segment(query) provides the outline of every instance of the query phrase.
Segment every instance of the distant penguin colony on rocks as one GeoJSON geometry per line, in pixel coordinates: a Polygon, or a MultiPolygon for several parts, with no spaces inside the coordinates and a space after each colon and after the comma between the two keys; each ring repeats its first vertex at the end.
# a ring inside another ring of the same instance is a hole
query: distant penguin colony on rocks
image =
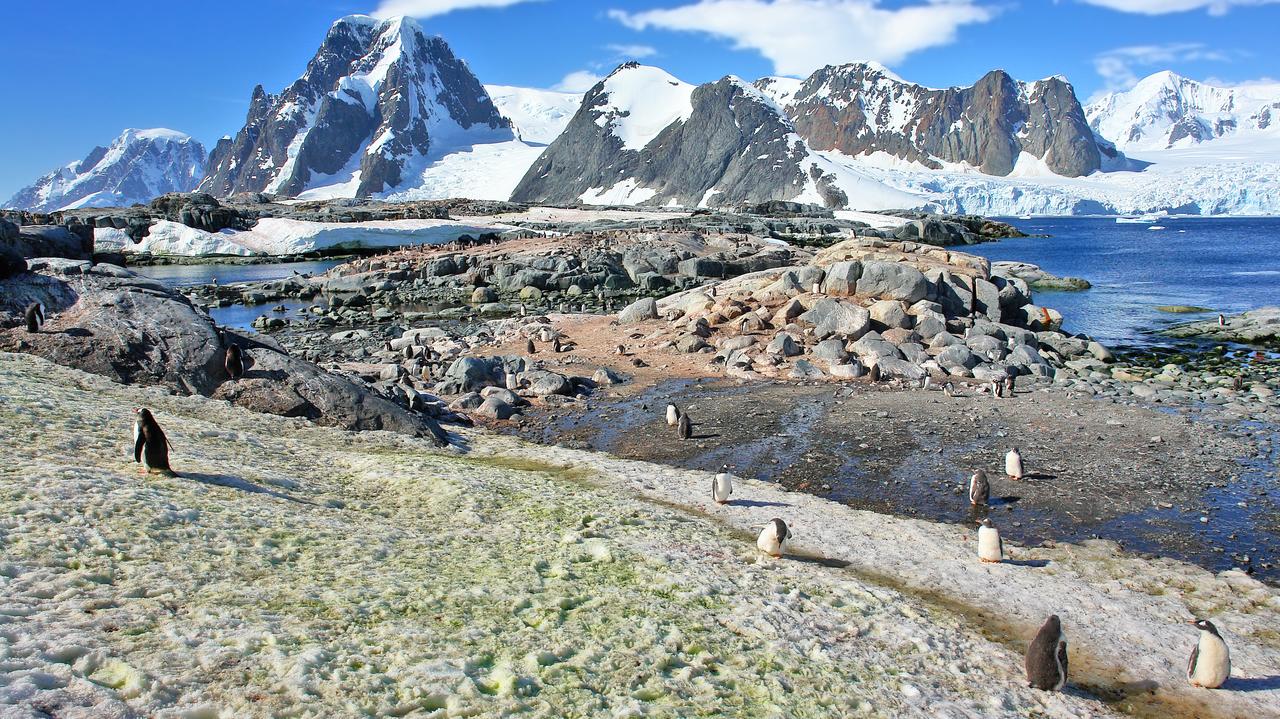
{"type": "Polygon", "coordinates": [[[1024,470],[1022,457],[1017,448],[1011,448],[1006,455],[1005,460],[1005,471],[1007,476],[1014,481],[1021,480],[1024,476],[1024,470]]]}
{"type": "Polygon", "coordinates": [[[170,466],[168,453],[169,444],[166,436],[149,409],[145,408],[135,408],[136,418],[134,428],[134,450],[135,462],[141,463],[144,471],[153,471],[172,476],[173,472],[170,466]]]}
{"type": "Polygon", "coordinates": [[[757,546],[759,550],[773,557],[778,558],[782,556],[783,547],[787,539],[791,536],[790,531],[785,522],[779,518],[775,518],[765,525],[757,539],[757,546]]]}
{"type": "Polygon", "coordinates": [[[677,425],[677,433],[680,440],[689,440],[692,436],[692,423],[688,414],[682,412],[679,417],[677,425]]]}
{"type": "Polygon", "coordinates": [[[245,370],[242,351],[238,344],[232,342],[226,347],[224,359],[224,367],[229,378],[236,381],[244,375],[245,370]]]}
{"type": "Polygon", "coordinates": [[[1198,643],[1191,653],[1187,670],[1187,679],[1193,686],[1205,688],[1220,688],[1230,676],[1231,665],[1228,647],[1213,623],[1202,618],[1187,622],[1200,630],[1198,643]]]}
{"type": "Polygon", "coordinates": [[[971,476],[969,486],[969,497],[971,505],[976,506],[984,506],[988,504],[990,493],[990,486],[985,471],[978,469],[971,476]]]}
{"type": "Polygon", "coordinates": [[[731,475],[727,471],[727,467],[723,467],[721,471],[714,476],[712,486],[712,500],[718,504],[726,504],[733,491],[731,475]]]}
{"type": "Polygon", "coordinates": [[[1068,657],[1067,642],[1063,634],[1060,618],[1056,615],[1050,615],[1038,632],[1027,651],[1025,665],[1028,685],[1033,688],[1049,691],[1060,691],[1067,681],[1068,669],[1068,657]]]}
{"type": "Polygon", "coordinates": [[[675,426],[678,424],[680,416],[680,412],[676,405],[670,403],[666,406],[665,415],[666,421],[669,426],[675,426]]]}
{"type": "Polygon", "coordinates": [[[45,310],[43,304],[39,302],[35,302],[28,306],[25,312],[26,328],[28,333],[38,333],[45,322],[45,310]]]}
{"type": "Polygon", "coordinates": [[[985,518],[979,522],[978,537],[978,555],[981,562],[986,563],[1001,563],[1004,557],[1002,541],[998,530],[989,518],[985,518]]]}

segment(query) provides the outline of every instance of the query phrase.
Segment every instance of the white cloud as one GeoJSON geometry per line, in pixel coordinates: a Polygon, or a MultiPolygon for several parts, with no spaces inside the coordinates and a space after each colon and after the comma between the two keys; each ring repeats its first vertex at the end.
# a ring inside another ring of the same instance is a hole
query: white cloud
{"type": "Polygon", "coordinates": [[[1230,56],[1222,51],[1210,49],[1201,43],[1172,43],[1163,45],[1145,45],[1118,48],[1096,55],[1093,62],[1096,70],[1103,79],[1105,92],[1127,90],[1137,83],[1140,78],[1138,73],[1143,69],[1165,69],[1173,63],[1193,61],[1230,61],[1230,56]]]}
{"type": "Polygon", "coordinates": [[[372,13],[374,17],[385,18],[404,15],[421,18],[426,18],[445,14],[458,10],[477,8],[500,8],[531,1],[532,0],[381,0],[376,10],[372,13]]]}
{"type": "Polygon", "coordinates": [[[638,60],[648,58],[657,55],[658,51],[654,48],[647,45],[631,44],[610,44],[605,46],[606,49],[614,53],[618,59],[638,60]]]}
{"type": "Polygon", "coordinates": [[[704,33],[731,41],[736,49],[756,50],[772,62],[778,74],[803,76],[824,65],[863,60],[873,60],[891,65],[920,50],[953,42],[961,25],[988,21],[998,12],[993,8],[977,4],[978,0],[928,0],[911,6],[882,7],[880,0],[700,0],[680,6],[633,13],[611,9],[609,16],[635,30],[659,29],[704,33]]]}
{"type": "Polygon", "coordinates": [[[588,70],[578,70],[568,74],[550,89],[562,92],[582,93],[587,91],[602,79],[602,76],[588,70]]]}
{"type": "Polygon", "coordinates": [[[1252,6],[1276,3],[1280,0],[1078,0],[1082,2],[1123,12],[1151,15],[1157,15],[1189,11],[1204,8],[1212,15],[1221,15],[1226,13],[1234,6],[1252,6]]]}

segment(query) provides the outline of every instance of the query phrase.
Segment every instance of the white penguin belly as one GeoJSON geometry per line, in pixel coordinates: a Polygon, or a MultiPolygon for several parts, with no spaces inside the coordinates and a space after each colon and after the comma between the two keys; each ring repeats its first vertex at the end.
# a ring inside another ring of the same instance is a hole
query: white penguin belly
{"type": "Polygon", "coordinates": [[[678,420],[678,412],[674,406],[668,406],[666,412],[666,420],[669,426],[673,426],[677,424],[678,420]]]}
{"type": "Polygon", "coordinates": [[[767,529],[757,538],[757,547],[762,551],[772,556],[776,557],[781,555],[781,543],[773,531],[767,529]]]}
{"type": "Polygon", "coordinates": [[[721,474],[716,477],[713,482],[713,500],[718,503],[723,503],[727,502],[732,492],[732,487],[731,480],[727,475],[721,474]]]}
{"type": "Polygon", "coordinates": [[[980,527],[978,533],[978,555],[981,560],[989,562],[999,562],[1003,559],[1002,555],[1000,537],[997,529],[984,527],[980,527]]]}
{"type": "Polygon", "coordinates": [[[1005,466],[1007,475],[1012,477],[1019,478],[1023,477],[1023,471],[1021,459],[1018,455],[1007,455],[1005,466]]]}
{"type": "Polygon", "coordinates": [[[1198,645],[1199,649],[1195,669],[1191,677],[1192,681],[1202,686],[1209,687],[1217,687],[1225,683],[1230,674],[1230,664],[1229,651],[1224,641],[1206,633],[1201,637],[1198,645]]]}

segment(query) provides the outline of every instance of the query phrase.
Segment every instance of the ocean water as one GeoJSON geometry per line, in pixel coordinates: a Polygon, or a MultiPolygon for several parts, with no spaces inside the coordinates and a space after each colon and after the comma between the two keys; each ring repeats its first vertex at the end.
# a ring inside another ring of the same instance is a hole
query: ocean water
{"type": "Polygon", "coordinates": [[[1164,342],[1152,333],[1173,324],[1280,303],[1280,218],[1163,218],[1157,223],[1166,229],[1152,231],[1147,224],[1119,224],[1108,218],[1061,218],[1024,220],[1001,217],[1026,233],[1051,236],[1008,239],[959,249],[996,260],[1033,262],[1052,274],[1085,278],[1094,285],[1090,290],[1075,292],[1035,292],[1035,302],[1061,311],[1066,331],[1087,333],[1107,346],[1120,347],[1164,342]],[[1211,308],[1207,314],[1171,314],[1154,309],[1163,305],[1185,305],[1211,308]]]}
{"type": "Polygon", "coordinates": [[[321,261],[243,265],[235,264],[164,265],[133,267],[135,272],[155,279],[170,287],[181,287],[208,284],[215,280],[222,285],[241,282],[261,282],[287,278],[294,273],[305,274],[320,274],[343,262],[343,260],[325,260],[321,261]]]}

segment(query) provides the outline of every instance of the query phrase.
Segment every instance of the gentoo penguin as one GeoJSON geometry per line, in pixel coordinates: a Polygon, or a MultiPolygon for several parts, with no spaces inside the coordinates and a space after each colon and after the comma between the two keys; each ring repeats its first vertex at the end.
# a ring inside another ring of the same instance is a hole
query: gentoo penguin
{"type": "Polygon", "coordinates": [[[775,558],[781,557],[784,543],[791,536],[786,523],[781,519],[775,518],[765,525],[757,539],[757,548],[775,558]]]}
{"type": "Polygon", "coordinates": [[[812,288],[812,294],[822,294],[821,289],[821,282],[814,282],[812,288]]]}
{"type": "Polygon", "coordinates": [[[1187,671],[1187,678],[1193,686],[1208,688],[1220,688],[1230,676],[1231,665],[1228,647],[1218,632],[1214,624],[1207,620],[1197,619],[1187,622],[1200,630],[1198,645],[1191,651],[1187,671]]]}
{"type": "Polygon", "coordinates": [[[1013,480],[1021,480],[1024,475],[1024,471],[1022,457],[1017,448],[1011,448],[1006,455],[1005,460],[1005,467],[1006,475],[1013,480]]]}
{"type": "Polygon", "coordinates": [[[527,307],[523,302],[519,304],[519,313],[521,317],[527,316],[527,307]]]}
{"type": "Polygon", "coordinates": [[[1238,375],[1233,378],[1233,391],[1241,391],[1243,388],[1243,377],[1238,375]]]}
{"type": "Polygon", "coordinates": [[[870,382],[879,382],[881,379],[881,371],[878,364],[872,364],[868,370],[868,377],[870,382]]]}
{"type": "Polygon", "coordinates": [[[718,504],[724,504],[728,502],[733,490],[731,477],[727,471],[727,466],[714,476],[712,486],[712,499],[718,504]]]}
{"type": "Polygon", "coordinates": [[[1003,397],[1003,383],[999,380],[991,380],[990,385],[991,393],[994,398],[999,398],[1003,397]]]}
{"type": "Polygon", "coordinates": [[[1014,397],[1015,379],[1014,375],[1010,374],[1005,377],[1003,384],[1003,393],[1005,397],[1014,397]]]}
{"type": "Polygon", "coordinates": [[[232,342],[226,347],[224,359],[224,367],[230,379],[236,380],[243,376],[245,371],[242,351],[238,344],[232,342]]]}
{"type": "Polygon", "coordinates": [[[45,313],[43,304],[37,301],[28,306],[25,312],[26,329],[30,333],[38,333],[45,321],[45,313]]]}
{"type": "Polygon", "coordinates": [[[1067,643],[1062,631],[1060,619],[1057,615],[1050,615],[1035,637],[1028,649],[1025,660],[1027,679],[1029,687],[1050,691],[1060,691],[1066,682],[1068,671],[1068,658],[1067,643]]]}
{"type": "Polygon", "coordinates": [[[1220,327],[1226,325],[1226,319],[1223,314],[1219,313],[1218,316],[1218,324],[1220,327]]]}
{"type": "Polygon", "coordinates": [[[527,340],[526,348],[527,354],[536,354],[536,345],[534,339],[530,336],[527,340]]]}
{"type": "Polygon", "coordinates": [[[688,414],[682,412],[680,414],[677,426],[677,432],[679,439],[684,440],[690,439],[692,435],[692,424],[688,414]]]}
{"type": "Polygon", "coordinates": [[[171,476],[173,475],[168,456],[169,443],[166,436],[150,411],[146,408],[135,408],[136,417],[134,429],[134,449],[135,461],[141,463],[145,471],[154,471],[171,476]]]}
{"type": "Polygon", "coordinates": [[[978,469],[972,474],[969,485],[969,498],[972,506],[983,506],[987,505],[990,494],[990,486],[985,471],[978,469]]]}
{"type": "Polygon", "coordinates": [[[560,340],[559,336],[555,336],[552,341],[552,349],[553,353],[561,353],[563,350],[560,340]]]}
{"type": "Polygon", "coordinates": [[[955,398],[954,384],[948,380],[943,386],[944,396],[951,398],[955,398]]]}
{"type": "Polygon", "coordinates": [[[999,563],[1003,561],[1003,549],[1002,540],[997,529],[988,517],[979,522],[978,539],[978,555],[981,562],[986,563],[999,563]]]}
{"type": "Polygon", "coordinates": [[[678,408],[673,404],[669,403],[666,407],[665,417],[666,421],[669,426],[675,426],[679,422],[680,412],[678,408]]]}

